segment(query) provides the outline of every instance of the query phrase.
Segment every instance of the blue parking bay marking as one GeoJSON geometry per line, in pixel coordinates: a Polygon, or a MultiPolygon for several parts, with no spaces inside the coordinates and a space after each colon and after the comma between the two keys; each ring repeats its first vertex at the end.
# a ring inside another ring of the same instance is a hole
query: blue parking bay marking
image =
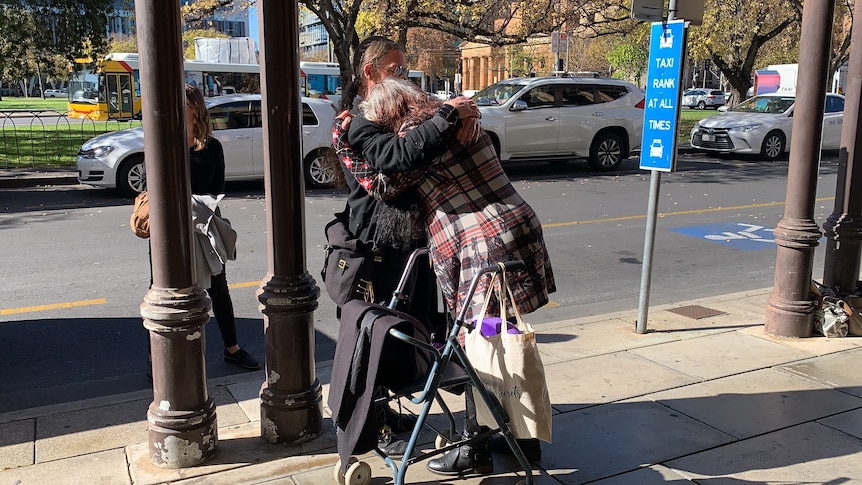
{"type": "Polygon", "coordinates": [[[718,243],[738,249],[745,250],[775,249],[773,234],[773,228],[747,223],[721,223],[701,226],[674,228],[668,230],[692,237],[718,243]]]}

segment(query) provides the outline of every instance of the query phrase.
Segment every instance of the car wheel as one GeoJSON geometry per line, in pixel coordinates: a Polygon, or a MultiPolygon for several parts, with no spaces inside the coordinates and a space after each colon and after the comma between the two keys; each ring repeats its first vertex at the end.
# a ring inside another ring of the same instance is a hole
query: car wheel
{"type": "Polygon", "coordinates": [[[699,101],[697,105],[697,107],[700,111],[701,110],[705,109],[706,106],[704,101],[699,101]]]}
{"type": "Polygon", "coordinates": [[[499,139],[495,133],[491,132],[487,132],[491,140],[494,151],[498,158],[499,160],[501,151],[501,147],[499,139]]]}
{"type": "Polygon", "coordinates": [[[604,172],[608,172],[616,170],[620,165],[625,157],[623,150],[623,142],[619,136],[610,132],[600,134],[594,139],[590,149],[589,166],[594,170],[604,172]]]}
{"type": "Polygon", "coordinates": [[[769,161],[775,161],[783,156],[785,149],[785,138],[782,132],[778,131],[774,131],[767,134],[762,144],[761,155],[769,161]]]}
{"type": "Polygon", "coordinates": [[[309,154],[304,162],[304,170],[306,185],[312,188],[323,188],[334,187],[337,183],[342,173],[334,152],[330,149],[325,148],[321,148],[309,154]]]}
{"type": "Polygon", "coordinates": [[[126,196],[134,197],[141,192],[146,190],[146,177],[144,159],[142,155],[136,155],[125,160],[122,164],[117,176],[117,188],[126,196]]]}

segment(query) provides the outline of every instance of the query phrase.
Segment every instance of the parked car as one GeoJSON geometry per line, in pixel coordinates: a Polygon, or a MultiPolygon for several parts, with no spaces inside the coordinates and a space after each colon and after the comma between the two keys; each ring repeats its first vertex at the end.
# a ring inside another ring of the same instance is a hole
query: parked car
{"type": "MultiPolygon", "coordinates": [[[[240,94],[209,98],[205,101],[209,110],[214,135],[223,145],[226,167],[226,180],[230,181],[263,179],[264,175],[263,158],[263,139],[261,97],[257,94],[240,94]]],[[[77,156],[78,179],[81,183],[110,188],[118,188],[127,195],[132,196],[146,189],[144,158],[144,141],[145,127],[139,127],[104,134],[89,140],[79,150],[77,156]]],[[[313,99],[302,97],[303,130],[302,135],[303,168],[307,184],[312,187],[332,186],[341,172],[332,155],[331,138],[331,128],[336,112],[331,102],[324,99],[313,99]]]]}
{"type": "MultiPolygon", "coordinates": [[[[691,133],[691,146],[707,151],[726,153],[759,154],[768,160],[775,160],[783,156],[789,149],[791,138],[793,115],[795,99],[793,95],[772,94],[758,95],[744,101],[732,109],[703,119],[696,124],[691,133]]],[[[843,121],[844,99],[842,95],[830,93],[826,95],[821,147],[825,150],[834,150],[839,148],[843,121]]]]}
{"type": "Polygon", "coordinates": [[[60,89],[47,89],[44,91],[44,95],[46,98],[65,97],[67,96],[67,88],[60,89]]]}
{"type": "Polygon", "coordinates": [[[644,118],[644,93],[632,83],[616,79],[585,77],[524,77],[506,79],[483,89],[473,95],[482,115],[481,125],[488,133],[501,160],[542,159],[566,160],[573,158],[587,158],[591,169],[604,172],[616,170],[629,153],[640,148],[644,118]]]}
{"type": "Polygon", "coordinates": [[[434,96],[438,99],[445,101],[451,99],[455,97],[455,95],[452,91],[439,90],[434,93],[434,96]]]}
{"type": "Polygon", "coordinates": [[[702,89],[691,89],[684,91],[682,99],[682,106],[690,108],[696,108],[702,110],[708,108],[717,109],[726,103],[726,99],[725,92],[720,90],[702,89]]]}

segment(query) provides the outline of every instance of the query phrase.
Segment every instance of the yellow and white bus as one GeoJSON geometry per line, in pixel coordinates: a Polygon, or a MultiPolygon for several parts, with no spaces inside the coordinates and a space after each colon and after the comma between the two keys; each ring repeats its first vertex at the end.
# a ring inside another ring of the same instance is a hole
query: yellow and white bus
{"type": "MultiPolygon", "coordinates": [[[[137,53],[111,53],[97,63],[95,71],[87,69],[84,58],[80,62],[79,69],[74,69],[68,92],[68,116],[97,120],[119,119],[124,120],[139,118],[141,114],[141,100],[139,58],[137,53]]],[[[210,63],[192,60],[186,60],[184,64],[185,82],[199,87],[206,96],[214,96],[237,93],[260,93],[259,64],[242,64],[210,63]]]]}

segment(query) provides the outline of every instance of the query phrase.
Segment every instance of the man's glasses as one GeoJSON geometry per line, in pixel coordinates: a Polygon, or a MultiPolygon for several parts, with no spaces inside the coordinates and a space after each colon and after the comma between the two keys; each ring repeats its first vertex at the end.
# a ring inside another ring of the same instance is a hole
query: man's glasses
{"type": "Polygon", "coordinates": [[[404,66],[398,65],[400,66],[396,66],[393,68],[388,68],[387,71],[391,73],[393,75],[397,77],[402,76],[406,77],[408,75],[409,69],[405,66],[404,66]]]}

